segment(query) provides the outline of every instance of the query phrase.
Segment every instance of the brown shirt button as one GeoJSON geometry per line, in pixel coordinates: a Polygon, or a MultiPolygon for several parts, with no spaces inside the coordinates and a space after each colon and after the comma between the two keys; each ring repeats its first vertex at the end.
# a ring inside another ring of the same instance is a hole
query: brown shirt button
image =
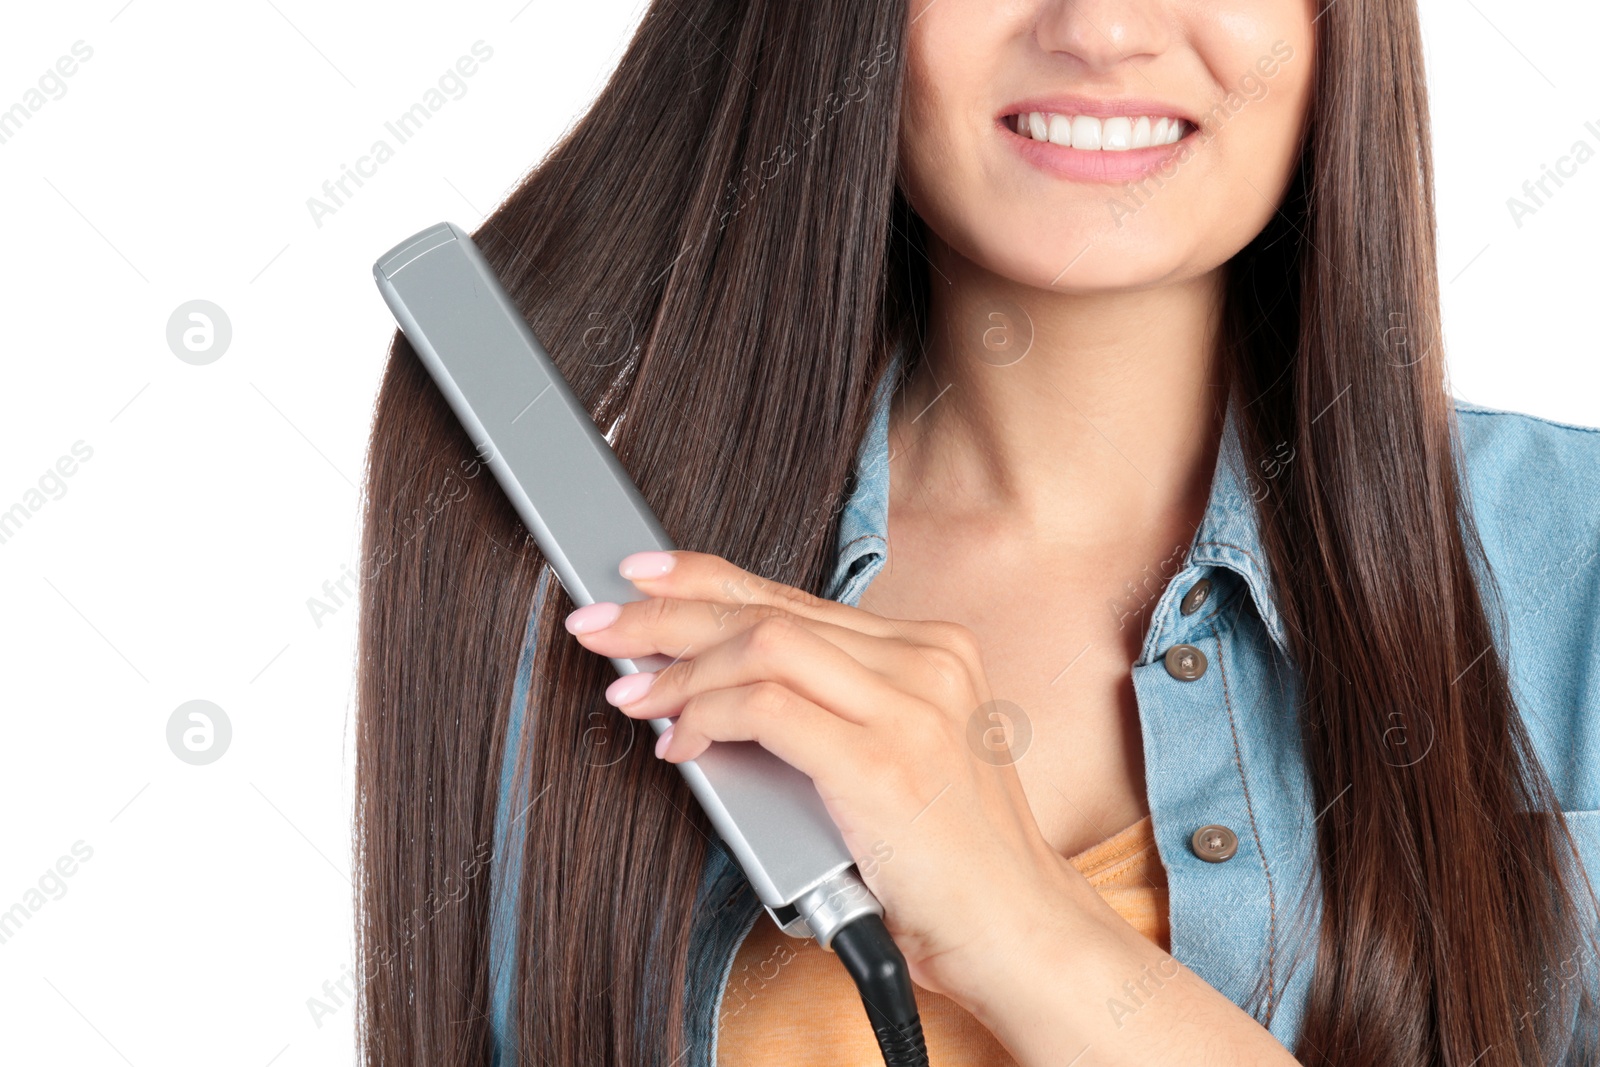
{"type": "Polygon", "coordinates": [[[1180,604],[1181,613],[1186,616],[1192,614],[1202,607],[1208,599],[1212,588],[1212,584],[1209,579],[1202,578],[1192,586],[1182,598],[1180,604]]]}
{"type": "Polygon", "coordinates": [[[1191,837],[1191,848],[1198,857],[1208,862],[1217,863],[1223,862],[1233,857],[1237,851],[1238,839],[1234,832],[1227,827],[1219,824],[1208,824],[1197,829],[1191,837]]]}
{"type": "Polygon", "coordinates": [[[1203,676],[1207,668],[1207,660],[1204,654],[1198,647],[1187,644],[1173,645],[1165,654],[1164,661],[1166,669],[1173,678],[1183,681],[1193,681],[1203,676]]]}

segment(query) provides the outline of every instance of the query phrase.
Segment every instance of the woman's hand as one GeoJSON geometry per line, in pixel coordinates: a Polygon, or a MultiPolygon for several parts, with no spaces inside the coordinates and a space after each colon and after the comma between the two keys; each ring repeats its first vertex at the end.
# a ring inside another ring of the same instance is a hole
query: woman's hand
{"type": "Polygon", "coordinates": [[[1120,918],[1075,868],[1048,845],[1037,826],[1010,758],[996,758],[989,686],[974,635],[955,623],[889,619],[752,575],[713,555],[680,551],[635,553],[618,568],[649,598],[623,605],[598,603],[573,611],[566,622],[584,646],[602,655],[630,659],[660,652],[676,659],[663,670],[618,678],[606,697],[632,718],[678,717],[656,752],[673,763],[694,759],[713,741],[753,740],[811,777],[869,886],[885,907],[885,920],[918,985],[952,998],[995,1034],[1023,1067],[1075,1062],[1090,1049],[1102,1064],[1284,1065],[1296,1061],[1260,1024],[1120,918]],[[1104,1007],[1136,983],[1144,995],[1135,1026],[1104,1007]]]}
{"type": "Polygon", "coordinates": [[[885,906],[887,923],[918,984],[973,1008],[980,988],[994,988],[990,977],[1031,961],[1025,953],[1047,918],[1109,911],[1083,877],[1047,844],[1037,826],[1010,758],[996,758],[993,741],[999,726],[988,718],[989,686],[974,635],[958,623],[892,620],[750,574],[715,555],[678,551],[635,553],[618,567],[649,598],[626,604],[598,603],[572,612],[566,623],[586,648],[607,657],[634,658],[660,652],[677,659],[663,670],[621,677],[607,689],[607,699],[635,719],[677,716],[674,726],[658,740],[657,754],[674,763],[697,758],[712,741],[752,740],[811,777],[870,888],[885,906]]]}

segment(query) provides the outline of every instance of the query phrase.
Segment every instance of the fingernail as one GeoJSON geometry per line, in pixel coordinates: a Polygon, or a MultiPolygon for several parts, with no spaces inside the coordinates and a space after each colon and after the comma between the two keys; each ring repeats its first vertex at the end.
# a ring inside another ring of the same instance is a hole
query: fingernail
{"type": "Polygon", "coordinates": [[[613,602],[597,602],[574,610],[565,618],[565,625],[569,632],[576,634],[591,632],[605,627],[616,621],[620,614],[621,605],[613,602]]]}
{"type": "Polygon", "coordinates": [[[655,754],[657,758],[663,758],[667,747],[673,735],[674,725],[669,725],[665,731],[659,736],[655,746],[655,754]]]}
{"type": "Polygon", "coordinates": [[[610,683],[605,692],[605,698],[611,704],[617,706],[626,705],[642,697],[651,688],[657,672],[648,671],[622,676],[610,683]]]}
{"type": "Polygon", "coordinates": [[[675,563],[675,558],[671,553],[659,551],[647,551],[630,554],[619,563],[619,571],[622,576],[630,579],[658,577],[670,571],[675,563]]]}

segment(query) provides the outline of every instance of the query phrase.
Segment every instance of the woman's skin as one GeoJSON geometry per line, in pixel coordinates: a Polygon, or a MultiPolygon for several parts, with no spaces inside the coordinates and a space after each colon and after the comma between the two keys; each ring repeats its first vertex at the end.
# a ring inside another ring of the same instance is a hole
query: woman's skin
{"type": "Polygon", "coordinates": [[[812,777],[877,897],[917,984],[950,997],[983,1022],[1022,1065],[1295,1063],[1264,1027],[1122,920],[1065,858],[1148,814],[1131,668],[1152,606],[1201,519],[1217,454],[1224,382],[1216,348],[1223,264],[1267,224],[1297,160],[1312,74],[1316,0],[917,0],[911,14],[901,154],[904,189],[928,227],[933,329],[926,363],[891,410],[890,559],[856,609],[751,575],[716,556],[686,551],[637,553],[621,563],[646,600],[579,608],[567,621],[585,647],[612,658],[664,653],[680,658],[664,671],[617,679],[606,696],[633,718],[678,717],[657,752],[673,763],[697,757],[712,740],[755,740],[812,777]],[[1031,163],[1000,119],[1017,102],[1064,95],[1088,112],[1182,115],[1199,126],[1164,172],[1140,185],[1054,172],[1031,163]],[[969,722],[982,704],[998,698],[1020,706],[1032,725],[1032,743],[1013,764],[969,744],[969,722]],[[1119,1021],[1105,1006],[1130,983],[1144,991],[1138,1013],[1119,1021]]]}

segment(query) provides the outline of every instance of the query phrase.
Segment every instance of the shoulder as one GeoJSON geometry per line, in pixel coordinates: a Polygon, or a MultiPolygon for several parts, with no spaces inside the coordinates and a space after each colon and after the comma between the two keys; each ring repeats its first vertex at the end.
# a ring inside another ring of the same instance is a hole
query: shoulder
{"type": "Polygon", "coordinates": [[[1524,413],[1489,407],[1456,399],[1454,404],[1468,489],[1475,518],[1485,528],[1479,532],[1515,543],[1520,549],[1543,554],[1568,548],[1590,547],[1600,527],[1600,428],[1578,426],[1524,413]]]}
{"type": "Polygon", "coordinates": [[[1542,468],[1548,475],[1577,480],[1591,490],[1600,485],[1600,471],[1593,462],[1600,457],[1600,428],[1567,423],[1526,413],[1491,407],[1454,397],[1452,401],[1471,473],[1495,473],[1507,469],[1516,469],[1522,474],[1537,475],[1542,468]]]}
{"type": "Polygon", "coordinates": [[[1509,667],[1517,698],[1567,808],[1600,809],[1600,770],[1583,770],[1585,763],[1600,751],[1600,669],[1596,669],[1596,649],[1600,647],[1600,430],[1455,399],[1469,507],[1503,608],[1509,667]]]}
{"type": "Polygon", "coordinates": [[[1600,429],[1565,423],[1533,415],[1458,400],[1454,400],[1470,506],[1487,550],[1512,570],[1540,569],[1544,564],[1583,562],[1593,570],[1600,543],[1600,429]]]}

